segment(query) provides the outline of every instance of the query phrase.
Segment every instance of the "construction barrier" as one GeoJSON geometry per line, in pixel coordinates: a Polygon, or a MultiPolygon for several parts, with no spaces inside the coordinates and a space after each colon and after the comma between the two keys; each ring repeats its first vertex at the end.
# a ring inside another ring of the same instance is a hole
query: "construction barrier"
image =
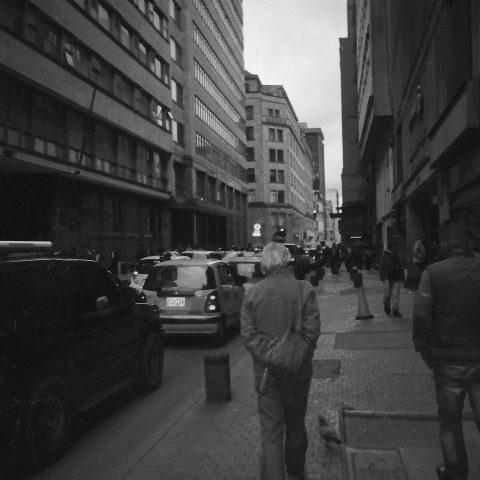
{"type": "Polygon", "coordinates": [[[228,353],[217,353],[204,356],[205,388],[206,398],[207,402],[226,402],[231,400],[230,370],[228,353]]]}

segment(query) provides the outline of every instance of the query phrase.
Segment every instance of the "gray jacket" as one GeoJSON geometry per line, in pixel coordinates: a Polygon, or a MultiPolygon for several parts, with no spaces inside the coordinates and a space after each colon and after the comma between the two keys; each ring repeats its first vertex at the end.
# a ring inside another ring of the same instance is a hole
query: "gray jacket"
{"type": "MultiPolygon", "coordinates": [[[[314,290],[305,280],[296,280],[291,269],[285,268],[272,272],[262,281],[251,287],[247,292],[244,299],[241,312],[241,328],[245,341],[249,346],[250,353],[255,356],[250,349],[255,347],[255,340],[265,335],[273,337],[281,337],[287,329],[295,325],[298,316],[301,312],[303,334],[315,345],[320,333],[320,313],[314,290]]],[[[308,358],[302,371],[298,376],[302,377],[312,377],[312,367],[313,347],[312,355],[308,358]]],[[[254,375],[261,375],[263,368],[254,358],[254,375]]]]}

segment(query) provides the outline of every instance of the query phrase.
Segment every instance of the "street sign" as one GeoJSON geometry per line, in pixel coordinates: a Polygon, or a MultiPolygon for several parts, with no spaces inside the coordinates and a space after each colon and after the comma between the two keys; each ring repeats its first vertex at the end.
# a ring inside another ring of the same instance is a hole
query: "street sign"
{"type": "Polygon", "coordinates": [[[254,229],[253,233],[252,234],[253,237],[260,237],[261,235],[261,224],[257,223],[255,223],[253,227],[254,229]]]}

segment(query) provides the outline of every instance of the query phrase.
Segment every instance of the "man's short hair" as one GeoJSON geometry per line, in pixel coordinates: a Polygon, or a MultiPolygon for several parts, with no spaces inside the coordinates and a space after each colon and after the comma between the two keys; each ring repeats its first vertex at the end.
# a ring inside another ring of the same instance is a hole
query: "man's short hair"
{"type": "Polygon", "coordinates": [[[272,271],[278,269],[286,267],[292,259],[291,255],[289,251],[285,246],[280,243],[274,242],[269,242],[265,247],[262,252],[262,257],[261,264],[263,272],[267,275],[272,271]]]}
{"type": "Polygon", "coordinates": [[[274,233],[272,238],[272,242],[279,243],[285,243],[286,239],[286,235],[285,231],[279,230],[274,233]]]}
{"type": "Polygon", "coordinates": [[[441,225],[441,240],[447,247],[468,248],[469,246],[469,238],[467,229],[464,222],[458,219],[459,220],[449,220],[445,222],[441,225]]]}

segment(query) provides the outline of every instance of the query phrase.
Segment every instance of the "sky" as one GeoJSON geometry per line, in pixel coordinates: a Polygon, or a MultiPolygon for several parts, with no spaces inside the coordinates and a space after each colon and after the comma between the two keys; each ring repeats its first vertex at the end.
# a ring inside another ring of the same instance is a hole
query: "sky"
{"type": "Polygon", "coordinates": [[[298,118],[299,122],[306,122],[309,128],[321,128],[324,136],[325,156],[325,174],[326,188],[336,188],[341,196],[342,146],[341,100],[339,45],[339,37],[347,37],[347,11],[346,0],[243,0],[245,70],[258,75],[262,84],[283,85],[298,118]]]}

